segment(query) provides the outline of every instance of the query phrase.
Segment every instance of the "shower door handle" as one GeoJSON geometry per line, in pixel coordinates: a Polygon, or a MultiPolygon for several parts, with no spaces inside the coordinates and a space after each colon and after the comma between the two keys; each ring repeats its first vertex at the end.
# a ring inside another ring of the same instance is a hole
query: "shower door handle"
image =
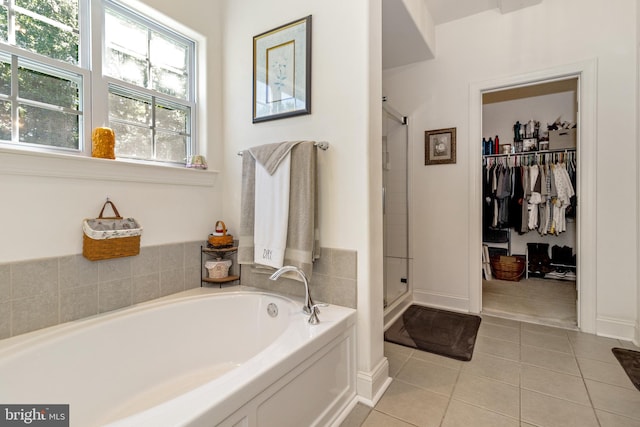
{"type": "Polygon", "coordinates": [[[382,189],[382,196],[383,212],[383,216],[386,212],[386,187],[383,186],[382,189]]]}

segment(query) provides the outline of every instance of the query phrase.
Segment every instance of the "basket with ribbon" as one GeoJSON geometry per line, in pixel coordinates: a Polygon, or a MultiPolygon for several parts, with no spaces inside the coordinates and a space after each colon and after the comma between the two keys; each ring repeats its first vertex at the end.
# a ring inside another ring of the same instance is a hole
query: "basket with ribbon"
{"type": "Polygon", "coordinates": [[[208,240],[210,246],[216,249],[224,248],[233,246],[233,236],[228,234],[226,226],[224,222],[220,220],[218,220],[215,225],[215,232],[209,235],[208,240]]]}
{"type": "Polygon", "coordinates": [[[140,250],[140,237],[142,233],[142,227],[132,218],[123,218],[119,213],[116,207],[111,201],[107,199],[102,208],[98,217],[91,219],[85,219],[83,222],[83,256],[91,261],[138,255],[140,250]],[[114,216],[108,217],[104,216],[104,211],[108,204],[113,211],[114,216]]]}

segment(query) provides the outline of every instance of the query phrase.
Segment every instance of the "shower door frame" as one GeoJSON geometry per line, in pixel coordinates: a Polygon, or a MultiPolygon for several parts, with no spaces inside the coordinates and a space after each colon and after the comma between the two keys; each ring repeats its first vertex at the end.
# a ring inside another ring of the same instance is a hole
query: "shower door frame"
{"type": "MultiPolygon", "coordinates": [[[[411,277],[410,224],[410,172],[409,151],[410,147],[409,140],[409,133],[408,118],[387,104],[386,98],[383,98],[383,112],[389,117],[399,124],[404,127],[405,133],[405,175],[406,195],[405,199],[406,217],[406,245],[405,249],[406,287],[406,291],[396,297],[393,301],[389,301],[387,297],[387,272],[386,217],[383,221],[383,258],[384,262],[383,271],[383,309],[390,310],[398,305],[411,291],[411,277]]],[[[383,181],[382,195],[383,201],[383,219],[386,214],[386,187],[383,181]]],[[[383,162],[387,161],[383,152],[383,162]]],[[[387,138],[388,134],[383,136],[387,138]]],[[[384,162],[382,166],[384,169],[384,162]]]]}

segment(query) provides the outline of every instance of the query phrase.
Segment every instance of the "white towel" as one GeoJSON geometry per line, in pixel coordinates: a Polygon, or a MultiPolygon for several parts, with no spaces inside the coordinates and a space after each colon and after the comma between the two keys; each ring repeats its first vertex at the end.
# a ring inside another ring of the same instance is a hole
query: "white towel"
{"type": "MultiPolygon", "coordinates": [[[[252,265],[255,272],[272,274],[274,270],[270,267],[265,267],[256,263],[254,258],[255,248],[254,242],[256,169],[258,164],[266,165],[267,171],[275,171],[286,152],[291,151],[288,228],[284,264],[297,266],[303,270],[310,280],[312,276],[313,262],[320,257],[320,248],[318,226],[318,204],[316,156],[317,150],[312,141],[296,141],[255,147],[243,152],[242,186],[241,197],[241,212],[237,260],[239,264],[252,265]]],[[[299,275],[290,277],[300,281],[299,275]]]]}
{"type": "Polygon", "coordinates": [[[290,152],[286,153],[271,176],[262,164],[256,162],[255,175],[254,238],[254,263],[279,268],[283,266],[287,240],[289,205],[291,160],[290,152]]]}

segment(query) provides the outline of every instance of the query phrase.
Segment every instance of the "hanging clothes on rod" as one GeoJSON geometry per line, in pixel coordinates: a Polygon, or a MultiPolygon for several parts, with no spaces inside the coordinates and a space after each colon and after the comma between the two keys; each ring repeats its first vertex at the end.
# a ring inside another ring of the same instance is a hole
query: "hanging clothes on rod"
{"type": "Polygon", "coordinates": [[[541,235],[558,235],[567,230],[566,223],[567,218],[575,218],[577,203],[575,187],[577,178],[575,149],[557,151],[483,156],[483,226],[491,229],[514,228],[520,235],[535,230],[541,235]]]}

